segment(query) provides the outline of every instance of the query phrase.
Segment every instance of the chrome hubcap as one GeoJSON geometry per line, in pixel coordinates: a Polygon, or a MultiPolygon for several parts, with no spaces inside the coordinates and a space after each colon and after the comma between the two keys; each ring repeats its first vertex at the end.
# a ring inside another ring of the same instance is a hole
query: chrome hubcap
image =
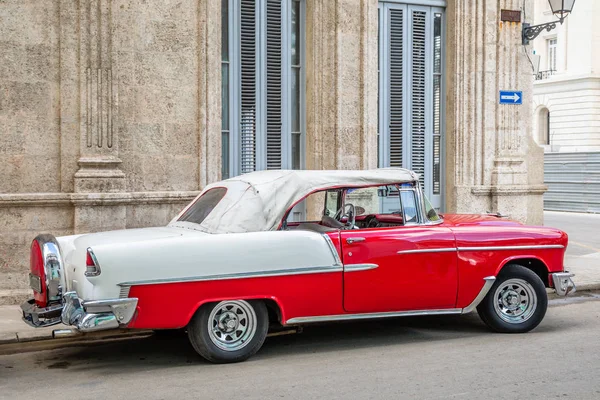
{"type": "Polygon", "coordinates": [[[224,301],[216,305],[210,313],[208,331],[211,341],[219,348],[226,351],[236,351],[246,346],[254,336],[256,329],[256,322],[257,318],[253,308],[246,301],[240,300],[234,301],[224,301]]]}
{"type": "Polygon", "coordinates": [[[532,286],[524,280],[520,279],[509,279],[501,284],[495,291],[494,300],[494,308],[499,317],[506,322],[516,324],[525,322],[532,316],[536,309],[537,305],[537,296],[532,286]]]}

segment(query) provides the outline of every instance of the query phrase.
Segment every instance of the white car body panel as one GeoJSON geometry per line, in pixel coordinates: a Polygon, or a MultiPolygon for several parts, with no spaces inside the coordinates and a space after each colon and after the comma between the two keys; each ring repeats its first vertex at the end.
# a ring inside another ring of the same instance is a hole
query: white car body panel
{"type": "Polygon", "coordinates": [[[88,300],[119,298],[122,287],[134,284],[152,284],[173,282],[239,278],[257,276],[343,271],[338,255],[326,236],[316,232],[297,230],[214,235],[174,228],[150,228],[144,229],[109,232],[103,234],[81,235],[72,240],[60,238],[61,247],[68,248],[70,242],[77,248],[65,255],[65,265],[69,272],[67,276],[69,290],[75,290],[81,299],[88,300]],[[94,277],[84,277],[86,250],[89,246],[92,250],[101,269],[101,275],[94,277]]]}
{"type": "Polygon", "coordinates": [[[92,296],[94,287],[84,275],[85,269],[87,248],[93,245],[106,245],[120,243],[134,243],[144,241],[154,240],[172,237],[179,237],[185,234],[199,236],[205,235],[200,232],[174,228],[162,227],[152,228],[132,229],[85,234],[57,237],[57,240],[60,246],[63,263],[64,272],[62,276],[62,280],[63,292],[74,291],[82,295],[92,296]]]}

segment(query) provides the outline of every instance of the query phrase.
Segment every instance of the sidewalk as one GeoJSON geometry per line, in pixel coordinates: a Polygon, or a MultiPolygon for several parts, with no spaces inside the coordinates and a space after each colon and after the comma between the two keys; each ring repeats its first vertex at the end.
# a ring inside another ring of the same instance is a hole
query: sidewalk
{"type": "MultiPolygon", "coordinates": [[[[545,212],[545,225],[564,230],[569,236],[569,245],[565,259],[565,268],[575,274],[574,280],[578,291],[593,290],[600,290],[600,229],[600,215],[556,212],[545,212]]],[[[22,321],[20,307],[16,305],[0,306],[0,346],[6,344],[38,341],[52,339],[52,331],[59,329],[70,329],[66,326],[61,324],[45,328],[34,328],[29,326],[22,321]]],[[[73,338],[69,340],[80,340],[84,338],[95,339],[120,336],[124,333],[107,331],[102,335],[87,335],[73,338]]],[[[130,332],[129,335],[146,335],[150,332],[130,332]]],[[[66,339],[54,339],[65,341],[66,339]]]]}
{"type": "Polygon", "coordinates": [[[600,214],[591,214],[544,211],[544,225],[560,229],[566,232],[569,237],[569,242],[565,258],[565,269],[575,274],[574,281],[578,290],[583,290],[600,289],[600,214]]]}
{"type": "Polygon", "coordinates": [[[66,328],[63,324],[45,328],[35,328],[31,327],[21,320],[21,310],[19,305],[6,305],[4,306],[0,306],[0,344],[16,342],[21,342],[47,339],[52,338],[52,330],[66,328]]]}
{"type": "Polygon", "coordinates": [[[152,334],[152,331],[144,330],[113,330],[94,332],[83,335],[54,339],[51,333],[55,330],[73,328],[62,324],[44,328],[34,328],[26,324],[21,318],[21,310],[19,305],[6,305],[0,307],[0,355],[17,353],[27,351],[43,350],[48,348],[52,348],[54,344],[59,345],[93,343],[122,338],[135,337],[144,337],[152,334]],[[45,343],[51,345],[44,347],[35,344],[45,343]]]}

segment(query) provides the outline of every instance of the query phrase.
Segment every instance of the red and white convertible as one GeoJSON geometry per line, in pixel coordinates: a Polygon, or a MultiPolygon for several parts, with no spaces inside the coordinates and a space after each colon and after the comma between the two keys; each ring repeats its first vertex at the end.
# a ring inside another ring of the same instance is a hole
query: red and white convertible
{"type": "Polygon", "coordinates": [[[563,296],[575,289],[569,273],[564,271],[563,260],[568,235],[556,229],[523,225],[491,215],[438,215],[424,195],[415,174],[405,169],[391,168],[364,171],[257,171],[210,185],[166,227],[127,230],[60,237],[41,235],[32,242],[30,283],[35,297],[22,305],[24,320],[35,327],[64,323],[82,332],[121,328],[154,330],[187,328],[189,339],[200,355],[213,362],[233,362],[247,359],[261,348],[270,325],[293,326],[322,322],[404,316],[468,313],[476,309],[484,322],[498,332],[526,332],[538,326],[547,310],[547,287],[563,296]],[[303,215],[307,221],[293,222],[303,215]]]}

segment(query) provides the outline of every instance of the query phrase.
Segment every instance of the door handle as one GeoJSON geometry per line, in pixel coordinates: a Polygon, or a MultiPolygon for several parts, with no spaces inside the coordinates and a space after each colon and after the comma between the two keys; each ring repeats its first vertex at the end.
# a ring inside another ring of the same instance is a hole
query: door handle
{"type": "Polygon", "coordinates": [[[352,238],[347,238],[346,241],[349,244],[360,242],[362,242],[366,240],[364,237],[356,237],[352,238]]]}

